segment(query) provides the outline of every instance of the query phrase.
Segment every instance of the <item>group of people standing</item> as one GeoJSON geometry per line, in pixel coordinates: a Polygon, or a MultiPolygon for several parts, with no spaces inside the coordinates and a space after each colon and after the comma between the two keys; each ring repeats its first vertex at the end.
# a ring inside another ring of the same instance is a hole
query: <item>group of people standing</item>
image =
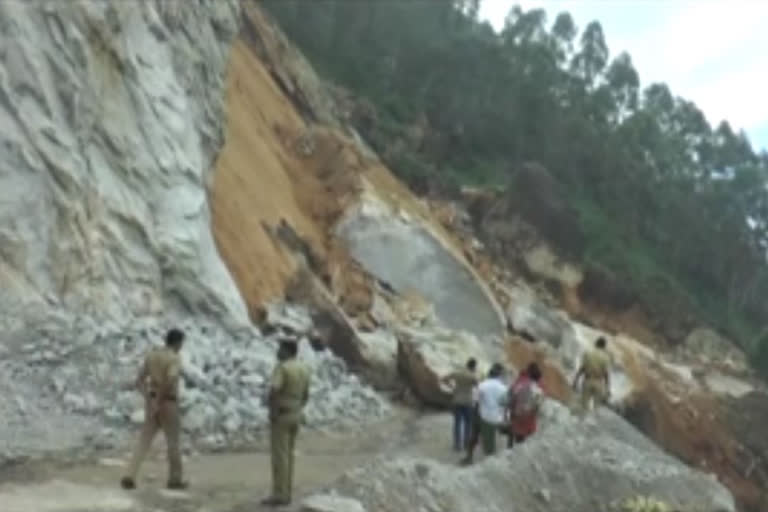
{"type": "MultiPolygon", "coordinates": [[[[187,488],[188,484],[182,477],[182,460],[179,440],[181,427],[178,403],[181,368],[180,352],[184,342],[184,333],[177,329],[172,329],[166,334],[164,347],[152,349],[146,356],[138,373],[135,384],[145,401],[144,420],[138,444],[120,485],[125,489],[135,489],[138,472],[158,432],[162,430],[165,436],[169,469],[168,488],[178,490],[187,488]]],[[[282,341],[277,352],[277,363],[273,371],[264,401],[269,413],[272,478],[272,494],[261,502],[266,506],[281,506],[290,504],[292,498],[295,443],[302,417],[302,412],[309,399],[310,373],[308,367],[297,359],[298,345],[296,341],[282,341]]]]}
{"type": "MultiPolygon", "coordinates": [[[[504,368],[498,362],[492,366],[486,378],[481,381],[477,378],[477,362],[471,358],[464,368],[445,377],[444,381],[453,385],[454,419],[453,439],[455,451],[467,451],[463,463],[471,463],[478,443],[486,455],[495,454],[498,434],[506,435],[508,448],[523,442],[537,430],[537,419],[544,397],[544,391],[541,386],[542,370],[534,361],[510,384],[506,383],[504,368]]],[[[138,445],[121,481],[122,488],[135,489],[137,473],[157,433],[162,430],[166,440],[169,469],[168,489],[185,489],[188,483],[182,479],[182,460],[180,449],[179,379],[182,373],[180,354],[184,341],[184,332],[172,328],[166,335],[164,347],[152,349],[146,356],[139,370],[135,384],[145,401],[145,416],[138,445]]],[[[261,502],[264,506],[290,505],[293,485],[295,442],[309,396],[310,373],[308,367],[297,359],[298,345],[296,341],[281,341],[277,353],[277,360],[265,398],[269,413],[272,478],[272,495],[261,502]]],[[[599,338],[594,349],[585,353],[573,384],[575,389],[583,377],[581,407],[585,412],[592,404],[607,400],[609,387],[609,363],[605,339],[599,338]]]]}
{"type": "MultiPolygon", "coordinates": [[[[503,366],[498,363],[492,365],[485,379],[480,380],[477,375],[477,361],[472,357],[462,369],[445,376],[442,380],[453,387],[453,447],[456,452],[466,451],[466,455],[462,460],[462,464],[472,464],[477,444],[480,444],[485,455],[496,453],[498,435],[505,436],[507,449],[523,442],[537,431],[537,419],[545,394],[541,384],[543,372],[537,362],[531,362],[512,383],[507,383],[503,366]]],[[[610,361],[606,348],[606,340],[601,337],[596,341],[594,349],[585,352],[572,386],[577,390],[582,377],[580,411],[583,415],[598,404],[606,402],[609,396],[610,381],[609,376],[610,361]]]]}

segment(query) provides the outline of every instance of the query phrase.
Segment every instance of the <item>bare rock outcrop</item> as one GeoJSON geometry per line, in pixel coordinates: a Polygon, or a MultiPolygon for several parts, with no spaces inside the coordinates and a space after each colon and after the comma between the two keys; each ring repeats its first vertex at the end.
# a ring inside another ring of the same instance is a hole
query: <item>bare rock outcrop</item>
{"type": "Polygon", "coordinates": [[[429,225],[408,215],[405,211],[397,212],[384,202],[373,197],[364,197],[359,204],[347,211],[336,227],[337,235],[347,242],[351,255],[373,275],[392,286],[398,293],[414,289],[434,305],[437,318],[448,327],[471,332],[477,336],[498,335],[504,331],[503,314],[487,286],[472,270],[470,266],[454,254],[432,231],[429,225]]]}
{"type": "Polygon", "coordinates": [[[332,494],[318,494],[306,498],[302,503],[301,508],[301,512],[366,512],[366,510],[359,501],[341,496],[332,494]]]}
{"type": "Polygon", "coordinates": [[[537,435],[513,449],[481,462],[470,468],[458,468],[415,457],[382,457],[361,468],[349,472],[333,486],[339,493],[357,499],[366,509],[384,512],[407,510],[450,510],[455,512],[476,511],[479,503],[485,511],[529,510],[536,512],[553,512],[605,510],[638,496],[649,497],[680,509],[707,512],[735,512],[734,501],[728,490],[713,477],[691,469],[662,451],[622,419],[604,410],[594,422],[582,422],[555,405],[537,435]]]}
{"type": "Polygon", "coordinates": [[[214,159],[223,141],[223,84],[230,47],[239,25],[239,3],[234,0],[198,0],[182,3],[149,1],[99,2],[73,0],[65,2],[1,2],[0,47],[4,48],[0,62],[0,258],[0,284],[4,294],[25,302],[60,302],[73,309],[118,316],[155,313],[161,310],[187,310],[219,315],[241,323],[247,318],[243,302],[219,255],[211,234],[207,188],[214,159]]]}
{"type": "Polygon", "coordinates": [[[423,402],[435,406],[448,406],[451,402],[451,394],[449,389],[441,383],[441,379],[450,373],[461,368],[469,358],[476,358],[482,371],[488,367],[490,360],[488,347],[481,343],[477,337],[469,333],[433,326],[429,328],[403,328],[398,330],[398,346],[397,359],[400,376],[407,382],[413,391],[423,402]]]}

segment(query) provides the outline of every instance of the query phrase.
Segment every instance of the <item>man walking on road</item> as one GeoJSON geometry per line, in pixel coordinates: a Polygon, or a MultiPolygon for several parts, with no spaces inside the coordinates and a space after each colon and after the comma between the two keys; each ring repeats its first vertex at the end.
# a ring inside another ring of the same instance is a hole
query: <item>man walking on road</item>
{"type": "Polygon", "coordinates": [[[610,391],[610,379],[609,375],[610,363],[609,357],[606,348],[606,341],[602,336],[596,340],[595,348],[587,352],[583,355],[580,368],[573,381],[573,388],[577,389],[580,377],[584,377],[581,389],[580,412],[583,415],[592,409],[597,407],[599,403],[604,403],[608,399],[610,391]]]}
{"type": "Polygon", "coordinates": [[[477,364],[475,358],[470,358],[466,364],[466,368],[450,374],[443,378],[442,381],[453,385],[453,398],[454,414],[453,433],[454,451],[464,451],[467,447],[472,426],[473,406],[473,389],[477,383],[477,379],[475,373],[477,364]]]}
{"type": "Polygon", "coordinates": [[[181,370],[181,364],[179,354],[184,341],[184,333],[177,329],[171,329],[165,336],[165,347],[151,350],[146,357],[136,380],[136,386],[145,398],[144,420],[139,443],[129,464],[126,475],[121,481],[121,486],[125,489],[134,489],[136,485],[135,480],[140,467],[147,454],[158,431],[162,429],[166,439],[169,474],[167,485],[169,489],[184,489],[188,484],[182,480],[182,462],[180,450],[180,419],[178,405],[178,382],[181,370]]]}
{"type": "Polygon", "coordinates": [[[298,346],[295,341],[283,341],[278,351],[278,363],[272,375],[268,399],[270,426],[270,437],[272,476],[272,496],[262,501],[262,505],[275,506],[283,506],[291,503],[294,471],[294,454],[295,442],[302,417],[302,411],[308,400],[310,375],[307,367],[297,360],[298,346]]]}
{"type": "MultiPolygon", "coordinates": [[[[503,424],[507,393],[507,387],[503,381],[503,367],[496,362],[492,367],[487,378],[480,383],[477,388],[479,421],[475,428],[485,455],[490,455],[496,452],[496,441],[497,433],[503,424]]],[[[476,445],[473,441],[469,446],[467,456],[462,460],[462,464],[471,464],[473,460],[474,449],[476,445]]]]}

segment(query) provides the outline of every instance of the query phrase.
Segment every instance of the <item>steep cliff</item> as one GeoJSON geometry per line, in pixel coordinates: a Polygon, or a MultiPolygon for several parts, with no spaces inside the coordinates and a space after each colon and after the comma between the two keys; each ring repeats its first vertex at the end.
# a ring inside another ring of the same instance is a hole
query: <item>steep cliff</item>
{"type": "MultiPolygon", "coordinates": [[[[165,331],[174,324],[186,333],[181,405],[187,439],[202,446],[217,446],[250,438],[267,423],[267,412],[259,400],[274,362],[274,344],[287,337],[306,340],[313,321],[302,308],[271,308],[269,331],[251,325],[240,293],[219,255],[212,232],[209,193],[216,159],[228,129],[233,139],[238,119],[236,107],[226,131],[225,78],[242,18],[238,0],[94,2],[75,1],[0,2],[0,294],[0,465],[15,457],[85,447],[111,447],[125,439],[124,430],[143,420],[143,401],[132,385],[145,351],[161,343],[165,331]]],[[[327,352],[317,353],[304,341],[300,355],[316,373],[307,417],[314,426],[375,418],[387,409],[382,399],[347,371],[344,362],[327,352]]],[[[262,183],[267,194],[255,201],[263,211],[278,211],[283,201],[261,202],[280,187],[273,183],[262,183]]],[[[234,201],[235,211],[247,209],[234,194],[216,202],[234,201]]],[[[230,229],[247,229],[239,218],[231,218],[230,229]]]]}
{"type": "Polygon", "coordinates": [[[246,318],[242,300],[219,256],[211,234],[207,189],[214,159],[224,139],[223,95],[224,77],[232,41],[239,28],[239,4],[236,0],[176,2],[98,2],[73,0],[65,2],[3,2],[0,6],[0,143],[4,152],[0,164],[0,281],[5,301],[59,304],[69,309],[118,317],[184,310],[217,314],[242,323],[246,318]]]}

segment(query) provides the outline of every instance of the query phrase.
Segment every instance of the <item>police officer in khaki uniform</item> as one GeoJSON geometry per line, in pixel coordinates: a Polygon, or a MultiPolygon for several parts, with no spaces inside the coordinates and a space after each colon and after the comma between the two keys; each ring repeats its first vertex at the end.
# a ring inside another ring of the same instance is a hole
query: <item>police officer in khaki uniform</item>
{"type": "Polygon", "coordinates": [[[262,505],[281,506],[291,504],[294,466],[294,446],[302,416],[302,411],[308,400],[310,375],[307,367],[296,359],[298,348],[296,341],[282,341],[278,350],[278,363],[272,375],[268,399],[271,438],[272,496],[262,501],[262,505]]]}
{"type": "Polygon", "coordinates": [[[139,469],[158,431],[162,429],[166,439],[169,474],[167,485],[169,489],[184,489],[188,484],[182,480],[182,464],[179,441],[180,433],[180,419],[178,405],[178,384],[181,368],[179,353],[184,341],[184,333],[177,329],[170,329],[165,338],[165,347],[151,350],[146,357],[136,381],[136,386],[145,398],[145,417],[138,445],[128,466],[126,476],[120,481],[123,489],[132,489],[136,487],[135,480],[139,469]]]}
{"type": "Polygon", "coordinates": [[[584,377],[581,390],[580,411],[583,415],[590,410],[593,403],[595,408],[598,403],[603,403],[608,399],[610,388],[609,372],[610,362],[608,354],[606,350],[606,340],[602,337],[596,340],[596,347],[584,354],[580,368],[574,379],[573,386],[576,390],[580,377],[584,377]]]}

